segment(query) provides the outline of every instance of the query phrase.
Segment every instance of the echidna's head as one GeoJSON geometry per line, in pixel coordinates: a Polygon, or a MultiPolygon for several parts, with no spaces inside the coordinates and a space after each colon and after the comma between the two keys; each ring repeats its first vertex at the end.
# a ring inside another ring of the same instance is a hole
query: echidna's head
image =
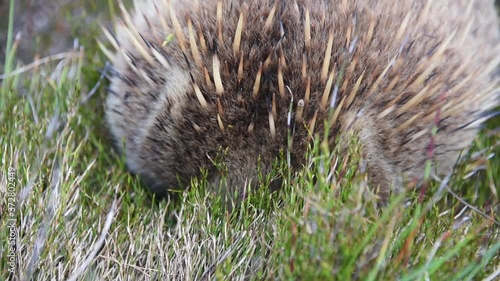
{"type": "MultiPolygon", "coordinates": [[[[238,188],[251,182],[255,183],[269,176],[272,164],[293,144],[292,157],[295,165],[297,155],[302,155],[308,141],[307,129],[314,129],[317,114],[316,98],[308,98],[314,89],[310,83],[318,74],[306,79],[303,67],[303,50],[291,42],[295,37],[304,37],[303,28],[299,28],[300,12],[296,6],[285,6],[257,1],[251,4],[233,3],[231,7],[221,1],[210,4],[180,3],[167,4],[160,1],[147,1],[132,18],[124,9],[123,22],[119,21],[116,37],[104,31],[118,52],[112,53],[103,48],[112,61],[115,69],[107,102],[107,120],[116,139],[123,140],[128,165],[131,170],[142,175],[156,191],[187,185],[192,177],[200,174],[200,168],[207,169],[210,179],[216,182],[225,177],[225,186],[238,188]],[[308,97],[299,98],[305,91],[309,92],[308,97]],[[299,115],[295,115],[299,103],[301,107],[299,115]],[[311,122],[305,127],[304,118],[311,122]],[[313,104],[304,111],[304,105],[313,104]]],[[[311,49],[322,42],[313,42],[306,48],[311,49]]],[[[327,107],[325,98],[323,107],[327,107]]]]}

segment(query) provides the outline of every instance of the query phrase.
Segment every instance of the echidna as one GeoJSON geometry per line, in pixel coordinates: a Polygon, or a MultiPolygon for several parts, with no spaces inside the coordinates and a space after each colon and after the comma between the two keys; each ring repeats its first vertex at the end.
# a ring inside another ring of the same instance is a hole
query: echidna
{"type": "Polygon", "coordinates": [[[312,140],[327,133],[331,146],[339,136],[341,147],[355,134],[360,141],[373,187],[380,187],[380,195],[385,198],[392,187],[402,186],[404,179],[421,180],[430,144],[438,173],[448,172],[464,149],[469,146],[480,126],[499,103],[497,68],[500,56],[498,23],[493,0],[356,0],[204,0],[200,1],[149,0],[135,2],[135,11],[131,14],[120,4],[123,16],[117,23],[116,33],[104,31],[114,50],[110,50],[99,43],[114,67],[106,106],[106,119],[119,148],[123,148],[129,169],[143,177],[155,193],[162,194],[171,189],[188,187],[191,178],[200,175],[200,168],[207,169],[209,182],[218,185],[222,174],[213,162],[220,157],[227,167],[225,189],[234,190],[257,180],[258,169],[265,174],[282,150],[289,150],[294,168],[300,168],[305,161],[305,153],[312,140]],[[438,133],[431,137],[435,127],[438,133]]]}

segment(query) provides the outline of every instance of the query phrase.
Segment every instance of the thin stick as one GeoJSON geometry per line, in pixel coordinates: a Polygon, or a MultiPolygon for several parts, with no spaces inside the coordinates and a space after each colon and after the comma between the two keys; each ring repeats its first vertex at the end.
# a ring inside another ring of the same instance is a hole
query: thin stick
{"type": "MultiPolygon", "coordinates": [[[[100,236],[98,240],[95,244],[91,253],[87,257],[84,261],[72,274],[68,281],[76,281],[87,269],[95,259],[95,258],[99,253],[102,249],[105,242],[106,237],[109,231],[116,214],[118,205],[118,200],[116,197],[113,202],[110,210],[108,214],[102,231],[100,236]]],[[[116,188],[118,191],[118,186],[116,188]]]]}
{"type": "Polygon", "coordinates": [[[71,58],[76,57],[81,54],[78,50],[78,52],[72,51],[74,52],[67,52],[54,55],[45,57],[32,63],[25,66],[19,68],[10,73],[0,74],[0,80],[3,80],[7,78],[15,75],[20,74],[38,66],[45,64],[51,61],[61,60],[67,58],[71,58]]]}

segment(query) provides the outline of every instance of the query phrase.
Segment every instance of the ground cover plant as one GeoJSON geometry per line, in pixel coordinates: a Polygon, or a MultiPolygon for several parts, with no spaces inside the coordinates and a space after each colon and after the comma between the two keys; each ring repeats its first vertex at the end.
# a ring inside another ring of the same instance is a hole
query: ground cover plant
{"type": "MultiPolygon", "coordinates": [[[[62,10],[71,27],[70,36],[78,39],[65,52],[35,57],[30,63],[19,62],[19,47],[24,39],[13,32],[14,13],[11,9],[6,38],[6,54],[0,77],[0,150],[2,171],[0,181],[0,280],[330,280],[486,280],[498,280],[500,273],[500,219],[498,194],[500,182],[500,118],[492,119],[474,142],[463,163],[458,163],[453,174],[439,178],[428,168],[424,185],[415,189],[415,183],[409,183],[404,193],[394,195],[386,208],[378,209],[375,194],[368,186],[366,163],[354,138],[348,156],[342,157],[321,139],[316,139],[308,157],[308,165],[296,174],[288,170],[286,151],[277,159],[275,173],[283,176],[284,186],[280,192],[270,194],[265,185],[274,175],[263,175],[261,189],[246,193],[244,202],[230,212],[219,197],[208,189],[203,178],[193,180],[189,192],[181,192],[166,200],[158,200],[149,193],[139,179],[127,172],[124,159],[113,150],[103,118],[106,78],[106,60],[97,48],[95,40],[101,33],[96,21],[81,28],[84,18],[62,10]]],[[[90,12],[100,10],[107,19],[115,17],[115,2],[88,1],[83,9],[90,12]]]]}

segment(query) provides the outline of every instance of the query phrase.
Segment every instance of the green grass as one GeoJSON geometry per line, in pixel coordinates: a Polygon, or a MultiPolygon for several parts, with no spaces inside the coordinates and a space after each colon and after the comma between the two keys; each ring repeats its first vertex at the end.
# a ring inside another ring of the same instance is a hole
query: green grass
{"type": "MultiPolygon", "coordinates": [[[[193,180],[192,189],[171,200],[156,202],[138,179],[127,172],[123,158],[113,151],[103,119],[103,101],[105,93],[102,87],[91,98],[86,97],[102,76],[97,70],[104,66],[104,59],[95,48],[93,36],[99,29],[91,25],[79,42],[86,48],[78,47],[43,64],[36,62],[30,67],[14,65],[16,59],[7,59],[4,71],[8,76],[2,80],[0,123],[0,147],[2,174],[0,181],[0,279],[43,280],[239,280],[248,277],[252,280],[492,280],[499,275],[500,245],[498,196],[500,180],[500,147],[498,131],[499,119],[493,120],[475,141],[466,161],[458,166],[453,177],[431,180],[422,202],[420,190],[412,190],[392,199],[388,207],[380,211],[366,180],[367,175],[355,139],[348,156],[339,158],[337,152],[318,141],[310,153],[308,168],[296,174],[287,173],[285,160],[278,163],[277,172],[285,175],[285,188],[278,193],[270,194],[264,187],[253,193],[235,210],[228,212],[220,198],[207,190],[204,179],[193,180]],[[9,275],[9,242],[11,217],[15,223],[16,262],[14,275],[9,275]],[[15,212],[8,208],[15,201],[15,212]],[[12,185],[15,195],[7,191],[12,185]],[[12,179],[7,173],[13,167],[12,179]]],[[[7,57],[15,58],[16,43],[13,38],[7,57]]]]}

